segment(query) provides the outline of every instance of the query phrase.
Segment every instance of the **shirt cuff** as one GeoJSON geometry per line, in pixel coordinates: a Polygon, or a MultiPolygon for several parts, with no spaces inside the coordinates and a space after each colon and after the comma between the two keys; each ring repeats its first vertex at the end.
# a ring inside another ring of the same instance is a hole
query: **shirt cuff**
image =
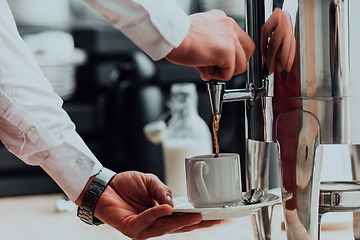
{"type": "Polygon", "coordinates": [[[153,60],[158,60],[165,57],[173,48],[177,48],[182,42],[186,36],[189,30],[191,22],[189,17],[174,0],[157,0],[156,5],[152,1],[134,0],[141,3],[144,8],[149,13],[150,21],[148,24],[152,24],[156,29],[147,28],[148,32],[144,31],[141,39],[138,44],[140,48],[144,50],[153,60]],[[156,6],[156,12],[151,10],[156,6]],[[150,41],[149,40],[148,36],[151,36],[150,41]],[[170,46],[167,46],[167,42],[170,46]]]}
{"type": "Polygon", "coordinates": [[[99,172],[103,167],[91,152],[77,133],[75,133],[70,137],[60,145],[48,151],[50,153],[44,162],[40,165],[55,181],[72,201],[75,202],[87,183],[90,177],[99,172]]]}
{"type": "Polygon", "coordinates": [[[175,48],[181,44],[187,34],[190,27],[190,19],[177,3],[173,0],[126,0],[122,1],[114,0],[83,0],[88,4],[96,11],[106,18],[113,26],[121,31],[142,50],[154,60],[159,60],[163,58],[175,48]]]}

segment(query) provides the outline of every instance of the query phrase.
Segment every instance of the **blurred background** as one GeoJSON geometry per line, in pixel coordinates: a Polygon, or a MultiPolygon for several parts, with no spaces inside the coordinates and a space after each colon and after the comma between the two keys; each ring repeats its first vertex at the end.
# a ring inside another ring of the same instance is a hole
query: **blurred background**
{"type": "MultiPolygon", "coordinates": [[[[194,68],[174,65],[165,60],[153,62],[119,31],[115,29],[80,0],[7,0],[17,23],[19,32],[32,51],[41,68],[57,93],[64,99],[64,108],[76,124],[78,132],[103,165],[117,172],[128,170],[136,170],[157,175],[160,179],[164,181],[164,164],[161,144],[155,145],[147,140],[143,131],[145,125],[158,119],[168,108],[165,103],[169,98],[170,86],[175,83],[189,82],[195,83],[199,99],[198,111],[211,130],[212,116],[205,85],[194,68]]],[[[54,182],[41,168],[26,165],[1,146],[0,151],[0,196],[13,196],[62,192],[54,182]]],[[[245,116],[244,103],[234,102],[225,105],[218,135],[221,152],[238,152],[244,160],[245,136],[245,116]]],[[[177,0],[178,4],[189,14],[204,11],[215,8],[223,10],[237,21],[242,28],[244,24],[244,2],[237,0],[177,0]]],[[[246,74],[242,74],[228,82],[227,88],[245,88],[246,74]]]]}
{"type": "MultiPolygon", "coordinates": [[[[165,170],[162,144],[154,144],[146,138],[143,130],[146,125],[164,117],[169,108],[170,90],[175,83],[195,83],[198,99],[198,113],[211,131],[212,117],[209,99],[205,83],[194,68],[175,65],[165,60],[154,62],[137,48],[133,43],[80,0],[7,0],[12,11],[20,34],[31,49],[44,74],[52,85],[54,90],[64,101],[64,108],[76,125],[77,131],[104,166],[117,172],[132,170],[153,173],[165,182],[165,170]]],[[[57,211],[76,211],[74,207],[67,204],[59,206],[62,191],[50,177],[39,167],[27,165],[10,153],[0,142],[0,197],[20,196],[59,193],[52,196],[9,198],[1,199],[3,222],[2,234],[9,234],[8,239],[24,239],[24,237],[14,238],[14,228],[19,229],[15,222],[22,221],[22,226],[28,226],[22,232],[27,234],[40,227],[45,237],[35,239],[48,239],[48,234],[59,235],[58,239],[64,239],[63,234],[79,232],[83,238],[87,232],[90,238],[95,238],[97,230],[90,230],[77,219],[53,214],[55,200],[57,211]],[[48,224],[46,229],[39,222],[48,224]]],[[[245,190],[245,102],[233,102],[224,104],[218,133],[220,152],[240,153],[241,161],[243,190],[245,190]]],[[[236,20],[240,27],[245,28],[245,0],[175,0],[186,13],[190,14],[215,9],[221,9],[236,20]]],[[[350,161],[338,161],[350,158],[346,145],[338,146],[321,146],[326,148],[322,173],[322,180],[351,180],[351,170],[350,161]]],[[[270,155],[270,188],[278,187],[278,164],[276,144],[272,144],[270,155]]],[[[227,82],[227,89],[246,88],[246,72],[227,82]]],[[[337,215],[329,222],[332,230],[343,226],[342,218],[337,215]]],[[[357,42],[360,37],[360,31],[350,31],[350,37],[357,42]]],[[[351,69],[357,69],[358,61],[351,61],[351,69]]],[[[347,226],[353,216],[346,216],[347,226]]],[[[247,225],[238,224],[234,229],[247,225]]]]}

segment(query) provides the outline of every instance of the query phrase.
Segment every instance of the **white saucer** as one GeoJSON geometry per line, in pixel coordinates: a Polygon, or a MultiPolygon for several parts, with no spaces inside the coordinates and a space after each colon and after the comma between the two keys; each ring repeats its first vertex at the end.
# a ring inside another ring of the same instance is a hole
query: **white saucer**
{"type": "Polygon", "coordinates": [[[192,204],[189,202],[187,197],[180,197],[174,198],[174,213],[201,213],[204,220],[213,220],[233,218],[242,217],[248,216],[253,214],[261,208],[266,206],[270,206],[281,202],[281,198],[277,195],[270,193],[266,193],[262,202],[255,204],[250,205],[246,205],[240,202],[237,206],[225,208],[221,207],[207,208],[194,208],[192,204]]]}

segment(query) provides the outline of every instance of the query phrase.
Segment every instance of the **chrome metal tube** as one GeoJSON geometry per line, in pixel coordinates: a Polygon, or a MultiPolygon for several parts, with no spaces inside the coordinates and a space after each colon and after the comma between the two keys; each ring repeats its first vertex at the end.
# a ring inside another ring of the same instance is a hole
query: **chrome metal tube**
{"type": "MultiPolygon", "coordinates": [[[[357,24],[350,15],[351,3],[359,0],[247,0],[246,30],[257,46],[248,64],[247,90],[232,90],[218,89],[213,92],[210,88],[213,110],[221,112],[222,102],[248,99],[246,112],[247,120],[246,134],[248,145],[246,160],[247,188],[258,187],[268,189],[268,177],[269,149],[265,144],[277,142],[279,147],[280,167],[288,239],[316,239],[318,218],[317,212],[321,163],[321,152],[318,144],[360,144],[360,129],[357,116],[358,112],[356,107],[360,101],[360,86],[357,75],[350,76],[350,62],[350,49],[356,52],[353,59],[359,59],[360,51],[356,47],[351,48],[351,41],[349,28],[351,24],[357,24]],[[269,84],[265,86],[267,72],[265,65],[270,69],[269,84]],[[257,91],[261,89],[266,96],[257,98],[257,91]]],[[[269,239],[267,228],[269,219],[260,213],[254,217],[259,239],[269,239]]],[[[358,165],[358,156],[352,155],[353,166],[358,165]]],[[[358,179],[359,173],[354,173],[358,179]]]]}
{"type": "MultiPolygon", "coordinates": [[[[303,122],[307,118],[316,120],[320,130],[316,131],[319,140],[316,144],[360,144],[360,137],[352,130],[355,125],[352,111],[355,98],[360,98],[360,87],[351,87],[356,85],[357,78],[350,78],[349,69],[350,64],[349,49],[349,0],[284,0],[280,1],[252,0],[247,0],[247,31],[257,47],[248,64],[248,85],[253,84],[255,88],[262,87],[261,83],[264,78],[264,63],[268,66],[271,73],[267,95],[247,107],[247,135],[248,141],[276,142],[285,136],[285,132],[277,132],[280,117],[287,113],[300,111],[299,117],[303,122]],[[272,58],[261,52],[263,42],[267,43],[265,50],[276,55],[272,58]],[[278,71],[281,61],[291,65],[286,71],[278,71]],[[271,34],[264,36],[267,27],[271,29],[271,34]],[[290,39],[294,46],[289,47],[289,42],[285,39],[290,39]],[[278,6],[281,10],[274,8],[278,6]],[[291,49],[286,53],[286,49],[291,49]]],[[[282,189],[288,193],[284,196],[292,195],[293,201],[302,204],[295,204],[290,212],[284,203],[285,216],[287,223],[288,239],[297,239],[295,232],[300,229],[294,229],[293,219],[298,219],[306,237],[317,239],[316,225],[318,221],[316,206],[321,165],[315,170],[314,166],[321,163],[321,159],[315,159],[315,151],[317,147],[310,142],[307,148],[300,149],[296,144],[289,151],[298,153],[291,164],[285,161],[287,171],[292,173],[295,180],[306,176],[308,183],[303,182],[301,186],[295,181],[290,184],[282,174],[282,189]],[[303,157],[309,147],[313,148],[312,157],[303,157]],[[309,165],[306,169],[301,163],[305,162],[309,165]]],[[[299,126],[294,123],[288,133],[293,134],[286,137],[279,146],[279,156],[287,150],[282,147],[286,141],[291,142],[301,141],[296,136],[301,129],[307,129],[306,122],[299,126]]],[[[258,158],[251,154],[247,154],[246,163],[249,168],[259,165],[263,165],[263,161],[270,161],[266,158],[258,158]],[[253,163],[260,160],[258,164],[253,163]]],[[[254,169],[248,169],[247,182],[261,182],[265,184],[267,175],[261,176],[254,173],[254,169]]],[[[285,172],[284,163],[279,171],[285,172]]],[[[308,135],[306,139],[315,140],[312,136],[308,135]]],[[[261,157],[269,155],[260,152],[261,157]]],[[[268,151],[265,147],[262,151],[268,151]]]]}
{"type": "Polygon", "coordinates": [[[226,86],[225,82],[214,81],[206,84],[207,88],[210,99],[211,106],[213,114],[222,112],[222,106],[223,102],[245,101],[246,100],[252,101],[266,95],[266,88],[254,89],[251,84],[250,89],[232,89],[230,90],[226,89],[226,86]]]}
{"type": "MultiPolygon", "coordinates": [[[[360,88],[357,83],[357,78],[350,78],[349,29],[349,0],[285,0],[281,1],[247,0],[247,31],[257,47],[248,64],[248,83],[256,89],[262,87],[265,73],[264,62],[269,66],[276,65],[281,61],[282,55],[286,61],[293,64],[290,71],[279,71],[275,66],[274,73],[270,77],[270,82],[266,97],[288,97],[314,99],[327,99],[331,98],[335,101],[328,101],[323,105],[305,105],[296,107],[312,112],[317,116],[328,133],[322,140],[327,143],[353,143],[349,121],[352,107],[350,98],[360,96],[360,88]],[[282,51],[278,49],[272,50],[273,45],[272,39],[282,34],[280,29],[276,29],[270,37],[261,35],[261,29],[272,14],[279,14],[279,11],[274,12],[274,5],[282,8],[281,13],[286,15],[291,26],[295,52],[295,55],[278,54],[276,58],[268,58],[261,53],[261,41],[270,41],[266,51],[282,51]],[[326,111],[322,111],[325,107],[326,111]]],[[[272,128],[267,128],[263,123],[275,121],[279,113],[274,113],[274,103],[270,101],[258,100],[247,109],[248,129],[247,134],[249,139],[264,141],[274,141],[272,128]],[[268,139],[265,139],[265,131],[267,135],[268,139]]]]}
{"type": "Polygon", "coordinates": [[[225,90],[225,86],[226,87],[224,82],[210,82],[206,84],[206,86],[209,96],[211,106],[212,114],[221,114],[222,110],[223,98],[225,90]]]}
{"type": "Polygon", "coordinates": [[[223,102],[231,102],[245,100],[250,100],[254,98],[254,92],[251,90],[253,89],[234,89],[232,90],[225,90],[223,97],[223,102]]]}
{"type": "Polygon", "coordinates": [[[246,157],[247,161],[246,168],[246,184],[249,189],[258,188],[262,188],[266,193],[269,189],[269,161],[263,161],[263,159],[269,159],[270,149],[270,143],[248,139],[246,143],[246,157]]]}
{"type": "MultiPolygon", "coordinates": [[[[247,138],[246,147],[246,165],[245,163],[246,185],[247,189],[262,188],[266,193],[269,189],[269,165],[270,143],[248,139],[247,138]]],[[[254,231],[255,239],[262,240],[271,239],[271,230],[272,232],[271,222],[269,214],[269,207],[265,207],[258,212],[252,216],[252,220],[254,231]]]]}
{"type": "Polygon", "coordinates": [[[288,240],[299,240],[316,239],[318,236],[318,224],[319,202],[320,180],[321,172],[322,152],[317,149],[320,143],[320,126],[317,117],[309,112],[301,110],[292,110],[281,114],[276,123],[276,131],[281,170],[283,200],[283,204],[287,233],[288,240]]]}
{"type": "MultiPolygon", "coordinates": [[[[266,130],[263,99],[258,99],[247,105],[246,113],[247,123],[246,135],[247,139],[246,159],[245,163],[246,173],[247,190],[251,189],[254,187],[259,187],[268,191],[269,187],[269,175],[270,149],[266,139],[266,130]]],[[[264,83],[268,73],[264,68],[260,49],[261,37],[261,29],[268,16],[265,15],[266,2],[263,0],[247,0],[246,29],[247,32],[257,46],[253,54],[248,63],[247,74],[247,84],[256,89],[265,88],[264,83]]],[[[259,240],[266,240],[271,239],[271,220],[267,213],[269,208],[265,208],[252,216],[254,232],[255,238],[259,240]]]]}

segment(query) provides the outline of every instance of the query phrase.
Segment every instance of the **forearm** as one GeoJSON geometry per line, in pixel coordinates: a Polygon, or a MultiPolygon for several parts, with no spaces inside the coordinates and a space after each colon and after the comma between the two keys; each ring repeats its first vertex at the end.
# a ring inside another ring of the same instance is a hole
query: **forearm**
{"type": "Polygon", "coordinates": [[[100,170],[102,166],[77,133],[74,125],[67,114],[62,108],[62,99],[54,93],[50,84],[45,78],[33,57],[31,52],[18,33],[10,11],[5,1],[0,1],[0,19],[2,23],[0,27],[0,125],[0,137],[5,146],[18,157],[28,164],[41,166],[58,184],[64,190],[71,200],[75,201],[81,192],[89,178],[100,170]]]}

